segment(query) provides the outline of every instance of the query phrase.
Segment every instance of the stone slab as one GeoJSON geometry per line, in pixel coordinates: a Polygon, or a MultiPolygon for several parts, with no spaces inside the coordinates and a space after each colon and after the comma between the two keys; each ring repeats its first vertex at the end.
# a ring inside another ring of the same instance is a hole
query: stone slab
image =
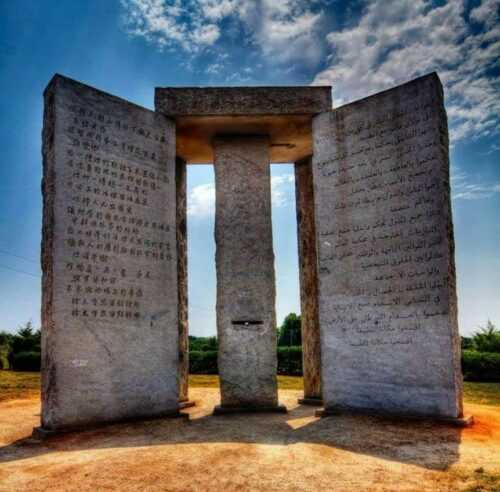
{"type": "Polygon", "coordinates": [[[310,399],[321,400],[321,349],[319,319],[317,258],[316,245],[316,231],[314,211],[314,191],[312,167],[312,159],[310,157],[295,163],[295,186],[299,268],[301,316],[302,351],[304,390],[304,401],[310,399]]]}
{"type": "Polygon", "coordinates": [[[462,378],[460,364],[460,338],[458,332],[453,229],[451,216],[447,124],[441,84],[435,73],[395,88],[317,116],[313,120],[314,155],[313,164],[319,274],[319,297],[322,355],[322,393],[326,407],[459,419],[462,415],[462,378]]]}
{"type": "Polygon", "coordinates": [[[267,137],[235,137],[227,136],[214,140],[216,200],[215,229],[217,285],[217,326],[219,345],[218,363],[221,386],[221,402],[223,407],[274,407],[278,406],[277,376],[274,257],[272,239],[270,174],[269,157],[269,141],[267,137]]]}
{"type": "Polygon", "coordinates": [[[330,86],[317,87],[302,86],[298,87],[208,87],[155,88],[155,110],[175,119],[177,126],[177,153],[189,164],[212,163],[214,159],[212,141],[218,135],[228,134],[249,135],[268,135],[270,139],[270,161],[274,163],[286,163],[293,162],[312,154],[311,118],[314,114],[330,110],[332,106],[330,86]]]}
{"type": "Polygon", "coordinates": [[[46,88],[43,139],[43,152],[42,311],[42,427],[46,430],[59,430],[135,418],[149,418],[178,412],[178,314],[176,228],[175,125],[165,117],[57,74],[46,88]]]}
{"type": "Polygon", "coordinates": [[[280,405],[265,407],[267,406],[237,406],[235,407],[229,406],[218,405],[214,408],[213,415],[217,416],[226,415],[253,413],[287,413],[288,411],[285,405],[280,405]]]}
{"type": "Polygon", "coordinates": [[[169,117],[175,118],[179,116],[236,116],[259,115],[311,115],[330,110],[332,106],[331,86],[310,86],[264,87],[175,87],[155,88],[155,109],[169,117]]]}
{"type": "Polygon", "coordinates": [[[177,261],[178,267],[177,288],[178,294],[179,356],[179,401],[183,402],[188,399],[189,355],[188,309],[187,260],[187,196],[186,192],[187,180],[187,173],[186,164],[181,158],[176,158],[176,203],[177,235],[177,261]]]}

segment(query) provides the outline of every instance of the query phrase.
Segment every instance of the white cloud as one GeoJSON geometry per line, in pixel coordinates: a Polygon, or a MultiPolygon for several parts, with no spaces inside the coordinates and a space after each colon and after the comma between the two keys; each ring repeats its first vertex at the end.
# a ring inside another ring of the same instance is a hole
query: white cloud
{"type": "Polygon", "coordinates": [[[485,24],[490,27],[493,27],[498,20],[498,12],[500,5],[498,0],[483,0],[483,2],[478,6],[471,10],[470,14],[470,18],[474,21],[478,23],[485,24]]]}
{"type": "Polygon", "coordinates": [[[186,51],[193,53],[216,43],[221,36],[222,21],[229,18],[239,23],[240,38],[242,42],[257,45],[265,56],[272,57],[275,62],[285,62],[295,59],[300,59],[309,64],[318,63],[323,43],[319,36],[323,14],[320,10],[311,8],[316,3],[305,0],[127,0],[121,0],[127,31],[133,36],[142,37],[159,48],[172,47],[180,47],[186,51]]]}
{"type": "Polygon", "coordinates": [[[192,217],[201,218],[207,218],[214,217],[215,211],[215,185],[211,183],[199,185],[194,187],[189,194],[187,202],[187,215],[192,217]]]}
{"type": "Polygon", "coordinates": [[[466,173],[455,167],[452,167],[451,179],[452,199],[455,200],[473,200],[489,198],[500,192],[500,182],[492,183],[486,182],[479,177],[473,177],[466,173]]]}
{"type": "Polygon", "coordinates": [[[313,13],[310,9],[308,2],[297,0],[265,0],[260,3],[260,8],[243,18],[253,30],[255,40],[262,50],[264,55],[282,62],[287,62],[294,59],[301,59],[304,63],[313,64],[318,62],[322,53],[322,43],[318,37],[320,28],[320,22],[323,16],[322,12],[313,13]]]}
{"type": "Polygon", "coordinates": [[[273,206],[280,207],[285,206],[295,199],[294,194],[295,191],[294,184],[295,181],[294,174],[285,174],[277,176],[271,176],[271,190],[272,202],[273,206]]]}
{"type": "Polygon", "coordinates": [[[223,69],[224,67],[222,64],[218,63],[214,63],[209,65],[208,65],[205,70],[205,71],[207,74],[216,75],[220,73],[223,69]]]}
{"type": "MultiPolygon", "coordinates": [[[[215,187],[214,183],[208,183],[194,186],[189,194],[187,204],[187,215],[191,217],[204,219],[214,217],[215,211],[215,187]]],[[[290,203],[294,198],[294,174],[286,174],[278,176],[271,176],[271,198],[273,206],[282,207],[290,203]]]]}
{"type": "MultiPolygon", "coordinates": [[[[141,37],[161,49],[182,49],[192,55],[208,48],[219,54],[204,71],[210,75],[222,71],[222,56],[228,57],[221,43],[225,35],[252,52],[259,52],[269,60],[292,71],[305,65],[314,66],[323,60],[326,67],[315,76],[313,84],[332,84],[335,106],[358,99],[432,71],[437,71],[444,85],[452,142],[471,137],[490,136],[500,133],[499,63],[500,55],[499,0],[483,0],[467,13],[468,0],[447,0],[438,5],[430,0],[374,0],[367,2],[358,20],[345,29],[333,31],[325,35],[327,3],[320,0],[121,0],[127,29],[131,35],[141,37]]],[[[236,71],[226,74],[226,81],[232,84],[249,82],[249,64],[241,73],[236,71]]]]}
{"type": "Polygon", "coordinates": [[[437,70],[444,85],[452,139],[457,140],[471,136],[490,135],[500,130],[497,116],[500,112],[500,99],[498,95],[499,77],[492,76],[489,72],[498,62],[500,55],[500,32],[498,28],[498,0],[485,0],[476,8],[471,11],[471,20],[481,24],[481,29],[475,34],[465,17],[464,0],[449,0],[443,5],[437,7],[427,0],[379,0],[369,2],[358,23],[352,27],[331,33],[327,37],[331,51],[329,59],[329,66],[315,77],[314,84],[332,84],[335,106],[358,99],[432,71],[437,70]]]}

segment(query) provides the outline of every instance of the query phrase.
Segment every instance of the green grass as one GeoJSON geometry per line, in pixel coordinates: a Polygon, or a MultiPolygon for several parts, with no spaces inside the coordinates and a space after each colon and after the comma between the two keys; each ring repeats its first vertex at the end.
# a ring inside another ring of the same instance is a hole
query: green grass
{"type": "Polygon", "coordinates": [[[464,384],[464,400],[469,403],[474,403],[478,404],[500,406],[500,383],[488,383],[466,382],[464,384]]]}
{"type": "MultiPolygon", "coordinates": [[[[40,392],[40,377],[39,373],[31,372],[17,372],[0,370],[0,401],[18,398],[23,398],[35,396],[40,392]]],[[[473,403],[487,405],[500,406],[500,383],[480,383],[464,382],[464,400],[468,403],[473,403]]],[[[189,375],[189,383],[191,387],[195,387],[214,388],[219,387],[219,378],[215,375],[189,375]]],[[[303,390],[303,378],[292,376],[278,376],[278,385],[280,389],[284,389],[303,390]]]]}
{"type": "Polygon", "coordinates": [[[36,372],[17,372],[5,370],[0,370],[0,401],[22,398],[28,398],[38,395],[40,391],[40,373],[36,372]]]}
{"type": "MultiPolygon", "coordinates": [[[[219,377],[216,375],[189,375],[189,385],[192,387],[215,388],[219,387],[219,377]]],[[[303,390],[303,377],[287,376],[282,376],[278,375],[278,385],[279,389],[303,390]]]]}

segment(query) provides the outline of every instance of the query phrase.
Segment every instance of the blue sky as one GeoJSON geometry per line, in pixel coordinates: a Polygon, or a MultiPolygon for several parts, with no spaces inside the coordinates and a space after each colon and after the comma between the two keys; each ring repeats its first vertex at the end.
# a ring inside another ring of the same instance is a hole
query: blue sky
{"type": "MultiPolygon", "coordinates": [[[[12,331],[30,318],[39,327],[40,296],[41,160],[42,91],[55,71],[152,109],[154,86],[219,85],[290,85],[333,84],[333,100],[337,106],[437,69],[443,82],[450,125],[453,204],[458,282],[460,332],[468,335],[489,318],[500,327],[500,94],[500,41],[499,0],[401,1],[251,0],[116,0],[58,1],[0,0],[0,329],[12,331]]],[[[215,334],[215,277],[213,227],[213,169],[209,166],[188,167],[190,331],[196,335],[215,334]]],[[[272,170],[274,243],[276,256],[278,321],[290,311],[299,311],[296,233],[293,170],[289,165],[273,165],[272,170]]]]}

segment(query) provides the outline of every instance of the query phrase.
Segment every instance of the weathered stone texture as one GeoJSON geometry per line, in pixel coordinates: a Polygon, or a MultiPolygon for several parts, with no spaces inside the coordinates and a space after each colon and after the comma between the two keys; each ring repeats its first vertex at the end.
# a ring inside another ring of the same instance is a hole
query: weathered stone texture
{"type": "Polygon", "coordinates": [[[282,115],[315,114],[330,110],[332,106],[330,86],[305,86],[291,87],[205,87],[155,88],[155,109],[160,112],[170,117],[187,116],[216,116],[223,115],[227,116],[246,115],[282,115]]]}
{"type": "Polygon", "coordinates": [[[178,315],[176,230],[175,125],[165,117],[61,76],[55,76],[46,90],[43,141],[44,172],[43,185],[44,209],[42,251],[43,286],[42,313],[42,427],[52,430],[131,418],[156,416],[176,413],[178,408],[178,315]]]}
{"type": "Polygon", "coordinates": [[[220,137],[214,141],[216,196],[216,216],[215,227],[217,282],[217,325],[219,341],[219,370],[221,381],[221,398],[223,407],[273,407],[277,405],[277,381],[274,256],[272,240],[269,147],[268,137],[220,137]]]}
{"type": "Polygon", "coordinates": [[[447,123],[441,85],[436,75],[432,74],[396,88],[317,116],[313,121],[314,156],[313,163],[319,266],[319,296],[322,354],[322,391],[326,409],[354,409],[393,413],[454,418],[462,414],[462,392],[457,321],[453,235],[450,202],[447,123]]]}
{"type": "Polygon", "coordinates": [[[176,162],[176,185],[177,207],[177,251],[178,273],[177,285],[178,291],[179,333],[179,402],[188,402],[189,351],[188,314],[188,283],[187,274],[188,270],[187,259],[187,228],[186,217],[187,209],[186,180],[186,162],[177,157],[176,162]]]}
{"type": "Polygon", "coordinates": [[[295,183],[299,262],[300,284],[301,314],[302,346],[304,385],[304,399],[321,399],[321,351],[318,304],[318,286],[316,240],[316,233],[314,213],[314,193],[311,157],[295,163],[295,183]]]}

